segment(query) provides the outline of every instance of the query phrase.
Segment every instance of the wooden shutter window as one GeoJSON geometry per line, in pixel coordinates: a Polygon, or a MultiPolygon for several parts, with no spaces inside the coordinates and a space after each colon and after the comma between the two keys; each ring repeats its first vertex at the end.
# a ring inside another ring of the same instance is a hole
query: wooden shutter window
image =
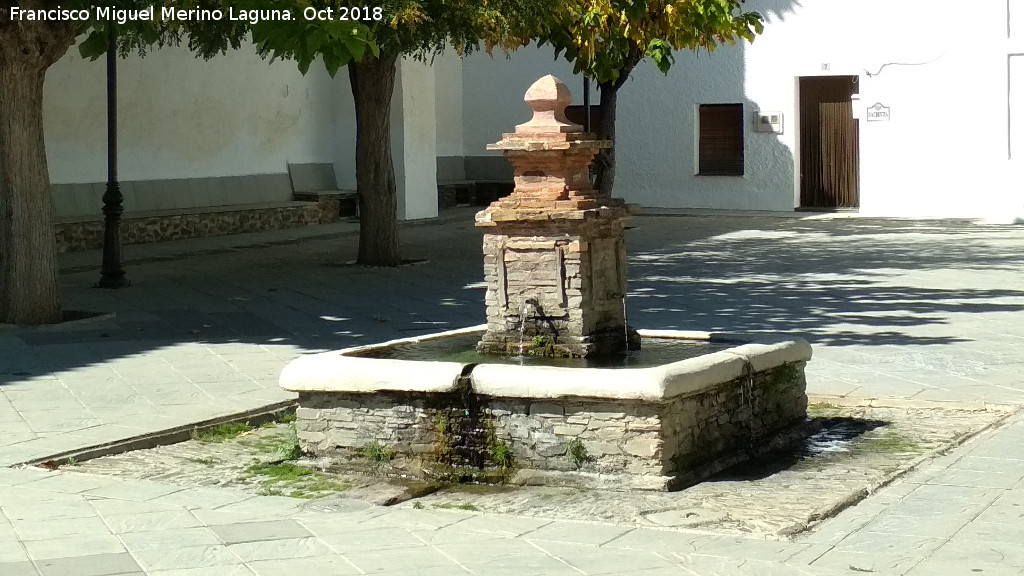
{"type": "Polygon", "coordinates": [[[744,175],[743,118],[743,104],[704,104],[699,106],[699,134],[698,175],[729,175],[740,176],[744,175]]]}

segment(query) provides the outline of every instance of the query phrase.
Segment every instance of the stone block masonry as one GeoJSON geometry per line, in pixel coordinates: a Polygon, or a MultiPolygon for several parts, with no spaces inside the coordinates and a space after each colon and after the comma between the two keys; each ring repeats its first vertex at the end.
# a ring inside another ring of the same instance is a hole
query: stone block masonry
{"type": "Polygon", "coordinates": [[[522,338],[545,338],[571,355],[581,356],[622,352],[626,348],[622,299],[626,289],[623,232],[624,209],[612,218],[573,221],[573,226],[554,220],[532,226],[530,230],[518,230],[513,226],[504,226],[501,234],[486,234],[484,238],[484,274],[488,288],[485,300],[489,327],[479,344],[482,352],[517,355],[522,338]]]}
{"type": "Polygon", "coordinates": [[[626,288],[624,222],[628,214],[621,200],[604,196],[590,186],[589,165],[597,152],[610,146],[610,142],[598,140],[564,118],[564,108],[572,99],[565,85],[550,75],[533,84],[525,98],[535,117],[487,148],[502,151],[512,166],[516,185],[508,197],[499,199],[477,215],[476,224],[485,230],[483,246],[485,269],[488,328],[478,347],[481,352],[506,355],[519,353],[525,335],[546,348],[545,355],[584,356],[623,353],[629,346],[623,307],[626,288]]]}
{"type": "MultiPolygon", "coordinates": [[[[329,459],[339,469],[372,469],[389,473],[444,477],[448,469],[474,466],[484,478],[497,473],[501,464],[491,456],[497,446],[506,446],[514,462],[506,479],[512,482],[662,490],[688,485],[761,451],[805,420],[806,402],[804,371],[806,355],[802,346],[786,349],[774,347],[774,362],[734,362],[735,357],[727,352],[700,366],[700,373],[732,371],[730,379],[719,383],[699,383],[703,376],[695,371],[686,376],[697,385],[660,387],[671,392],[662,396],[627,391],[612,398],[595,389],[590,395],[530,395],[525,381],[519,391],[506,389],[484,370],[476,383],[472,374],[442,392],[419,383],[418,390],[371,390],[372,386],[394,387],[382,381],[348,392],[300,389],[296,426],[302,451],[312,456],[329,459]],[[367,460],[366,446],[377,444],[395,456],[384,466],[367,460]],[[464,452],[454,461],[451,454],[460,450],[464,452]]],[[[645,370],[594,371],[617,372],[624,380],[645,370]]],[[[515,371],[516,367],[490,365],[489,369],[515,371]]],[[[517,376],[527,380],[536,373],[517,376]]],[[[299,388],[330,388],[318,385],[299,388]]]]}
{"type": "MultiPolygon", "coordinates": [[[[125,245],[283,229],[333,222],[338,220],[337,205],[331,206],[310,202],[288,202],[280,203],[197,208],[187,213],[176,211],[159,211],[141,215],[126,215],[121,224],[122,241],[125,245]]],[[[71,252],[103,248],[104,224],[102,220],[84,220],[71,218],[55,223],[55,230],[58,252],[71,252]]]]}

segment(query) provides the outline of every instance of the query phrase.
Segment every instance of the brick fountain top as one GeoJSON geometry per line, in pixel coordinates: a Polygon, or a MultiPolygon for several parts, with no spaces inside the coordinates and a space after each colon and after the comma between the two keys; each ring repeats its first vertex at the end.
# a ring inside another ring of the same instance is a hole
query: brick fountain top
{"type": "Polygon", "coordinates": [[[610,141],[599,139],[566,119],[564,110],[573,99],[566,85],[550,74],[536,81],[523,98],[533,111],[533,117],[487,149],[502,150],[514,169],[515,190],[476,215],[476,225],[486,230],[483,243],[486,284],[487,330],[478,346],[480,352],[512,355],[524,353],[582,357],[620,353],[640,342],[626,326],[624,300],[626,289],[624,225],[628,212],[622,200],[603,195],[592,187],[588,167],[599,150],[612,147],[610,141]]]}

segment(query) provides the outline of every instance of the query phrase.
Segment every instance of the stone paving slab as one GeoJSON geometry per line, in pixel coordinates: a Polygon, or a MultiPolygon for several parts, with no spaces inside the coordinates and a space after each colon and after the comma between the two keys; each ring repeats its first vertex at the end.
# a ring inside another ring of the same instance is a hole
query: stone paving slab
{"type": "Polygon", "coordinates": [[[327,574],[400,573],[415,565],[415,573],[458,574],[502,574],[491,562],[548,573],[601,574],[669,573],[778,574],[840,574],[874,570],[880,573],[928,573],[933,558],[969,554],[969,565],[1016,574],[1013,536],[1021,529],[1019,503],[1024,501],[1024,479],[1005,489],[957,485],[957,474],[965,468],[989,467],[993,461],[1004,460],[1012,471],[1021,461],[1017,452],[1000,459],[990,455],[993,446],[1012,445],[1020,439],[1020,418],[965,445],[964,452],[942,457],[851,510],[853,518],[871,508],[857,527],[841,529],[829,540],[834,523],[849,523],[850,513],[825,523],[819,531],[793,541],[715,534],[702,529],[672,530],[488,514],[458,510],[422,510],[414,508],[362,508],[351,514],[318,513],[285,499],[250,496],[239,511],[230,497],[209,509],[168,499],[191,488],[155,490],[159,483],[87,476],[80,467],[62,473],[26,469],[7,470],[0,478],[12,491],[0,490],[0,510],[10,521],[26,522],[25,514],[48,519],[49,539],[34,531],[22,536],[23,523],[15,529],[24,541],[25,559],[44,559],[56,549],[69,556],[131,552],[149,570],[187,564],[238,573],[269,571],[287,559],[304,560],[296,565],[327,570],[327,574]],[[29,504],[8,501],[12,494],[47,493],[53,500],[29,504]],[[986,561],[998,553],[1005,556],[1010,566],[986,561]],[[104,526],[112,535],[101,535],[104,526]]]}
{"type": "Polygon", "coordinates": [[[960,574],[977,573],[1024,574],[1024,556],[1018,540],[1008,544],[1005,537],[994,537],[990,534],[1011,535],[1019,533],[1024,523],[1024,503],[1006,507],[1002,503],[1024,501],[1024,473],[1017,468],[1024,439],[1024,420],[1018,416],[1010,424],[966,444],[962,449],[940,459],[934,465],[934,470],[909,476],[903,484],[905,495],[894,501],[878,505],[870,514],[851,523],[841,516],[822,525],[818,536],[835,530],[837,536],[833,549],[812,562],[814,566],[839,567],[844,564],[894,574],[960,574]],[[964,477],[960,470],[965,466],[974,466],[980,457],[1003,461],[1014,482],[995,487],[978,486],[975,477],[964,477]],[[1002,457],[994,456],[993,446],[1002,446],[1002,457]]]}
{"type": "MultiPolygon", "coordinates": [[[[707,530],[774,535],[798,533],[822,517],[852,504],[936,453],[1007,417],[1003,412],[866,408],[839,408],[812,404],[811,412],[827,424],[806,449],[813,452],[777,454],[761,462],[726,471],[703,483],[675,493],[581,490],[568,488],[456,485],[400,505],[404,507],[475,510],[543,519],[596,520],[632,526],[700,527],[707,530]]],[[[339,495],[346,500],[362,498],[375,502],[388,502],[405,491],[405,483],[357,474],[330,475],[311,470],[318,463],[298,461],[302,477],[283,467],[273,468],[287,475],[280,479],[257,471],[279,462],[298,442],[291,424],[268,424],[216,442],[201,439],[93,459],[63,468],[69,472],[153,481],[146,489],[105,486],[88,490],[89,495],[116,495],[134,499],[136,494],[158,497],[191,486],[225,487],[251,494],[269,493],[307,497],[339,495]]],[[[1024,461],[1011,461],[1011,466],[1001,467],[1001,459],[968,457],[945,470],[947,482],[980,477],[971,485],[996,487],[1013,484],[1024,474],[1024,461]]],[[[541,534],[574,532],[550,526],[539,530],[541,534]]]]}
{"type": "Polygon", "coordinates": [[[0,479],[0,531],[12,531],[22,550],[5,573],[49,574],[76,573],[115,574],[127,567],[149,575],[184,569],[207,569],[212,574],[266,574],[286,566],[321,570],[325,574],[398,573],[453,574],[853,574],[868,570],[886,574],[937,574],[943,561],[949,574],[966,565],[964,573],[1020,573],[1024,566],[1015,542],[992,540],[991,532],[1012,535],[1021,525],[1011,510],[1024,496],[1024,480],[1009,489],[950,485],[943,473],[991,456],[975,456],[993,446],[1024,441],[1020,416],[1014,422],[967,443],[962,451],[935,460],[936,470],[910,476],[822,526],[809,537],[783,540],[718,535],[693,529],[638,528],[590,522],[572,522],[489,515],[459,510],[426,510],[372,507],[348,514],[311,512],[273,497],[253,496],[241,510],[234,503],[200,509],[167,502],[168,495],[146,498],[146,489],[131,490],[138,498],[122,501],[114,493],[100,497],[93,492],[111,484],[105,477],[83,484],[62,479],[88,477],[81,473],[9,468],[0,479]],[[941,535],[907,533],[915,517],[952,524],[953,532],[941,535]],[[829,533],[838,525],[837,535],[828,542],[829,533]]]}
{"type": "MultiPolygon", "coordinates": [[[[116,438],[260,406],[286,398],[276,386],[275,370],[298,354],[477,324],[483,316],[479,236],[466,209],[458,221],[402,229],[407,257],[428,259],[428,264],[395,270],[371,270],[343,266],[356,252],[352,226],[301,232],[281,232],[126,247],[132,289],[116,291],[95,290],[99,252],[63,255],[62,287],[67,308],[115,312],[117,317],[69,330],[0,331],[0,464],[8,465],[116,438]]],[[[807,337],[815,347],[815,360],[808,366],[809,393],[851,399],[1013,405],[1024,404],[1024,294],[1018,277],[1024,261],[1024,229],[948,221],[642,216],[628,235],[630,281],[627,305],[631,324],[646,328],[721,331],[782,331],[807,337]]],[[[684,553],[661,556],[683,570],[698,574],[852,573],[841,541],[874,520],[913,518],[888,512],[889,507],[914,510],[915,489],[889,502],[884,491],[818,529],[815,546],[832,547],[812,560],[799,555],[800,565],[684,553]]],[[[923,561],[891,556],[879,564],[914,573],[1020,572],[1012,554],[993,564],[992,557],[963,538],[949,538],[923,561]]],[[[203,523],[302,519],[306,513],[274,497],[220,500],[207,494],[199,507],[185,507],[171,493],[146,502],[184,507],[203,523]]],[[[142,568],[152,574],[184,573],[171,566],[187,564],[194,574],[269,573],[275,560],[247,562],[218,552],[197,552],[142,568]]],[[[0,508],[10,502],[92,501],[87,491],[53,482],[35,487],[34,472],[16,470],[1,482],[19,482],[16,494],[0,489],[0,508]]],[[[973,457],[1020,460],[1020,426],[1008,427],[968,449],[973,457]]],[[[919,486],[953,486],[980,482],[973,459],[947,473],[940,463],[921,477],[919,486]]],[[[949,499],[935,503],[945,521],[983,535],[1002,522],[976,521],[949,499]]],[[[0,573],[53,573],[62,566],[44,568],[24,549],[0,573]]],[[[1000,477],[995,501],[1018,502],[1023,488],[1000,477]]],[[[88,571],[135,570],[113,552],[88,571]]],[[[1005,519],[984,494],[979,502],[986,519],[1005,519]]],[[[345,573],[360,572],[356,564],[324,561],[345,573]]],[[[436,573],[471,573],[455,562],[436,573]]],[[[424,520],[416,530],[439,531],[424,520]]],[[[630,573],[665,573],[658,567],[630,573]]],[[[555,572],[570,564],[544,564],[555,572]]]]}
{"type": "MultiPolygon", "coordinates": [[[[67,307],[116,312],[116,318],[67,330],[0,331],[0,423],[8,424],[2,461],[8,464],[83,444],[88,436],[108,437],[150,431],[188,414],[213,417],[289,398],[275,384],[281,366],[299,354],[478,323],[483,316],[479,235],[472,225],[472,209],[453,212],[442,224],[406,227],[403,232],[410,256],[427,258],[428,264],[389,271],[338,266],[352,255],[356,243],[350,225],[300,233],[282,231],[234,237],[126,247],[133,288],[120,291],[93,290],[94,273],[84,267],[98,252],[61,255],[68,272],[62,276],[67,307]],[[165,417],[143,418],[158,411],[165,417]]],[[[643,216],[630,233],[630,319],[641,327],[731,331],[780,330],[808,337],[815,346],[815,361],[808,366],[810,392],[825,396],[1019,404],[1024,400],[1018,341],[1024,337],[1024,299],[1012,272],[1021,265],[1022,228],[949,222],[643,216]]]]}

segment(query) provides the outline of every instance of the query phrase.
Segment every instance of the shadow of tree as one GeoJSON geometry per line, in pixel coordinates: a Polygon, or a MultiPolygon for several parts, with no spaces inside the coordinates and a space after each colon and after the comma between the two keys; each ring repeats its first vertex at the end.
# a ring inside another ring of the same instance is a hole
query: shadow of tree
{"type": "Polygon", "coordinates": [[[812,342],[834,345],[939,344],[964,341],[951,325],[948,334],[910,334],[906,328],[949,325],[951,314],[1024,311],[1024,290],[992,273],[1024,269],[1024,254],[1019,249],[1022,230],[1005,227],[980,227],[965,221],[913,222],[851,219],[762,221],[756,229],[732,232],[689,242],[665,243],[665,229],[634,233],[640,248],[630,260],[629,308],[631,322],[647,327],[725,331],[780,331],[804,335],[812,342]]]}
{"type": "MultiPolygon", "coordinates": [[[[638,327],[736,332],[781,332],[801,335],[814,343],[832,345],[934,345],[968,341],[954,323],[953,315],[1020,312],[1024,307],[1024,291],[1005,272],[1024,269],[1023,229],[1011,227],[984,227],[960,221],[928,222],[854,219],[715,218],[639,217],[629,235],[629,321],[638,327]]],[[[426,264],[402,269],[366,269],[336,266],[354,247],[353,237],[319,238],[303,243],[264,243],[252,248],[165,257],[133,265],[134,288],[114,293],[90,288],[93,273],[67,273],[67,299],[80,309],[117,312],[117,320],[70,330],[26,330],[0,336],[17,345],[0,348],[0,384],[185,343],[290,345],[302,351],[329,350],[479,323],[485,320],[478,231],[469,223],[443,228],[443,242],[433,238],[441,229],[428,226],[403,230],[404,240],[426,264]]]]}

